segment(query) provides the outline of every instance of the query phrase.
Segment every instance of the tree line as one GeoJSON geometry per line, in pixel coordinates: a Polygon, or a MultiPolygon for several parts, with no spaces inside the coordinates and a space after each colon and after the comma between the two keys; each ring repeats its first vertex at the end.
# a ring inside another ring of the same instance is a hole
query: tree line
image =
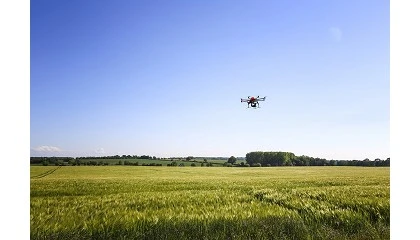
{"type": "Polygon", "coordinates": [[[322,158],[316,158],[303,155],[301,156],[297,156],[293,153],[289,152],[267,152],[258,151],[254,152],[250,152],[246,154],[246,162],[251,166],[386,166],[390,167],[390,158],[385,159],[387,160],[382,160],[378,158],[372,161],[367,158],[363,160],[329,160],[322,158]]]}
{"type": "MultiPolygon", "coordinates": [[[[374,160],[365,159],[363,160],[328,160],[324,158],[316,158],[303,155],[301,156],[297,156],[293,153],[289,152],[267,152],[257,151],[247,153],[245,159],[246,162],[236,163],[237,159],[233,156],[226,158],[227,162],[224,163],[223,166],[231,167],[235,166],[242,167],[254,167],[287,166],[353,166],[390,167],[390,158],[383,160],[378,158],[374,160]]],[[[115,155],[116,156],[98,157],[30,157],[30,164],[55,165],[94,165],[109,165],[110,163],[103,160],[110,159],[121,159],[114,165],[153,166],[157,166],[162,165],[157,163],[141,163],[128,161],[131,159],[158,159],[158,158],[145,155],[139,156],[121,155],[123,156],[115,155]]],[[[167,166],[179,166],[174,159],[185,159],[183,158],[169,158],[172,162],[167,166]]],[[[184,160],[196,162],[195,157],[189,156],[184,160]]],[[[204,159],[202,165],[211,166],[207,159],[204,159]]]]}
{"type": "Polygon", "coordinates": [[[97,157],[93,156],[83,157],[77,157],[74,159],[159,159],[154,156],[144,155],[139,156],[137,155],[116,155],[112,156],[103,156],[97,157]]]}

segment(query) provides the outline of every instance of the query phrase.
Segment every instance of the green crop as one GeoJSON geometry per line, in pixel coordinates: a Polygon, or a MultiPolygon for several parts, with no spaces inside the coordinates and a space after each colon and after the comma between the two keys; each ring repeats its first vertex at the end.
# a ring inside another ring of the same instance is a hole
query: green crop
{"type": "Polygon", "coordinates": [[[305,167],[235,168],[167,167],[102,166],[67,166],[56,169],[52,166],[31,166],[30,233],[32,239],[229,239],[390,239],[390,179],[389,168],[349,167],[305,167]]]}

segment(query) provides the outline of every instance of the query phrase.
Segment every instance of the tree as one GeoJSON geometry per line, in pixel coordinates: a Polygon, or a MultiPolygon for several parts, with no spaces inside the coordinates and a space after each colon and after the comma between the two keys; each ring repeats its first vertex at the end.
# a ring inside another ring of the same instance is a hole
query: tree
{"type": "Polygon", "coordinates": [[[233,156],[231,156],[228,160],[227,162],[231,164],[235,164],[235,163],[237,159],[233,156]]]}

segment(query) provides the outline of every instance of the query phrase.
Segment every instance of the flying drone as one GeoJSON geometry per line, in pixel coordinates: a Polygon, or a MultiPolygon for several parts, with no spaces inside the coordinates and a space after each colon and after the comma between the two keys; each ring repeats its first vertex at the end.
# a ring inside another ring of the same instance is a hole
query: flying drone
{"type": "Polygon", "coordinates": [[[260,98],[259,96],[255,97],[248,96],[248,99],[245,99],[241,98],[241,102],[247,102],[248,106],[249,109],[250,106],[250,104],[252,108],[259,108],[259,101],[265,101],[265,97],[260,98]]]}

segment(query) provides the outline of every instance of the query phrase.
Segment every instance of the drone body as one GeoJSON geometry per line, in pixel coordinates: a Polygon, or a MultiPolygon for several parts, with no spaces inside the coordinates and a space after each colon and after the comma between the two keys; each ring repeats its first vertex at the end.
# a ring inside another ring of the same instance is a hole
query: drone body
{"type": "Polygon", "coordinates": [[[241,98],[241,102],[247,102],[248,106],[249,109],[250,105],[251,105],[252,108],[259,108],[259,101],[265,101],[265,98],[267,97],[260,98],[259,96],[255,97],[248,96],[248,99],[245,99],[241,98]]]}

